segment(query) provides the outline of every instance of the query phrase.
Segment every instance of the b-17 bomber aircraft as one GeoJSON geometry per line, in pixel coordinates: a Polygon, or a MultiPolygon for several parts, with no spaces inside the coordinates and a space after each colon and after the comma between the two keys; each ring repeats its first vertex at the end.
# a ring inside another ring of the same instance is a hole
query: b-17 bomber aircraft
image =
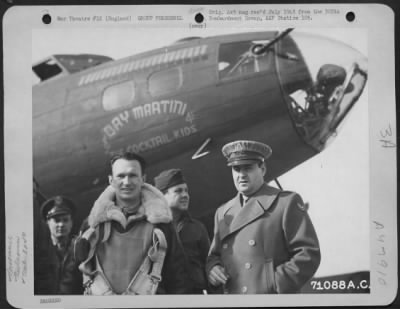
{"type": "Polygon", "coordinates": [[[235,192],[230,171],[221,152],[222,145],[231,141],[248,139],[267,143],[274,151],[267,163],[266,181],[272,181],[324,150],[339,132],[344,120],[362,93],[367,80],[367,60],[361,53],[342,43],[321,37],[299,33],[291,28],[281,32],[273,31],[240,33],[207,37],[188,37],[166,46],[117,60],[95,54],[55,54],[33,65],[33,70],[40,82],[33,86],[33,176],[39,187],[41,196],[64,195],[73,199],[78,206],[77,221],[81,222],[87,216],[94,201],[108,184],[109,160],[113,155],[128,149],[141,154],[148,161],[147,180],[151,183],[155,175],[168,168],[180,168],[184,170],[191,196],[191,214],[204,222],[211,233],[216,208],[234,196],[235,192]]]}

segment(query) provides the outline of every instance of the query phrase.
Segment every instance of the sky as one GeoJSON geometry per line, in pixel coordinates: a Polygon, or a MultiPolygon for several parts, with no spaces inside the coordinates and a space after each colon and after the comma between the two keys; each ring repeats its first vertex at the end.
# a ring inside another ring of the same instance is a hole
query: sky
{"type": "MultiPolygon", "coordinates": [[[[279,180],[284,189],[298,192],[310,206],[309,212],[319,238],[322,255],[322,261],[316,275],[321,276],[370,269],[369,248],[369,204],[368,111],[368,83],[366,89],[338,132],[337,136],[324,151],[283,175],[279,180]]],[[[181,38],[191,36],[208,36],[220,34],[255,31],[252,29],[240,28],[208,29],[206,35],[202,29],[156,28],[92,28],[82,28],[38,30],[33,30],[32,43],[32,64],[37,62],[52,54],[72,54],[89,53],[105,55],[117,59],[167,45],[181,38]]],[[[317,63],[319,58],[325,58],[341,61],[345,58],[338,51],[346,50],[352,55],[354,48],[367,57],[367,34],[363,29],[323,28],[305,28],[293,30],[293,37],[297,32],[304,33],[299,36],[299,47],[317,63]],[[328,53],[315,53],[315,35],[331,40],[327,44],[332,46],[328,53]]]]}

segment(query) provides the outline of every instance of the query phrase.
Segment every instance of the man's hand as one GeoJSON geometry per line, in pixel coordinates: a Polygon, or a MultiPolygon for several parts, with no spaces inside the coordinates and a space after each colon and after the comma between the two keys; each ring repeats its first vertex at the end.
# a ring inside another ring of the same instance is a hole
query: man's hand
{"type": "Polygon", "coordinates": [[[229,277],[225,270],[222,266],[218,265],[215,265],[211,270],[209,273],[208,278],[209,282],[214,286],[218,286],[222,284],[226,284],[226,283],[229,278],[229,277]]]}

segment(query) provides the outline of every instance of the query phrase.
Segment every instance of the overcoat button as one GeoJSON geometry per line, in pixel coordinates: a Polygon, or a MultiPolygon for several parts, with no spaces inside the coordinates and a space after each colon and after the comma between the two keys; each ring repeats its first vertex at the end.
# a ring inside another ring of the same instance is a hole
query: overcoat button
{"type": "Polygon", "coordinates": [[[251,246],[255,246],[255,240],[252,239],[248,241],[248,244],[251,246]]]}
{"type": "Polygon", "coordinates": [[[245,263],[245,267],[246,269],[250,269],[252,265],[250,264],[252,263],[245,263]]]}
{"type": "Polygon", "coordinates": [[[224,243],[222,247],[224,248],[222,249],[227,249],[228,248],[228,244],[226,243],[225,244],[224,243]]]}
{"type": "Polygon", "coordinates": [[[242,293],[246,293],[248,289],[247,286],[243,286],[242,289],[242,293]]]}

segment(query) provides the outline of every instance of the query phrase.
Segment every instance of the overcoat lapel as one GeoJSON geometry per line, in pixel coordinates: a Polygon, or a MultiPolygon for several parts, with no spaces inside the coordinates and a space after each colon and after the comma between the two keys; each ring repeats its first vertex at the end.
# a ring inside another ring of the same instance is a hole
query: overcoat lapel
{"type": "Polygon", "coordinates": [[[226,205],[224,209],[224,222],[222,225],[220,230],[221,240],[231,234],[236,232],[255,220],[263,215],[264,215],[265,211],[269,209],[277,197],[280,190],[267,186],[265,183],[247,202],[245,206],[241,208],[241,209],[234,218],[235,219],[231,220],[226,217],[230,215],[229,211],[236,207],[240,206],[240,199],[239,194],[226,205]]]}
{"type": "Polygon", "coordinates": [[[222,220],[220,220],[219,229],[221,239],[223,239],[226,235],[230,233],[230,227],[232,220],[230,213],[230,212],[233,208],[237,207],[238,203],[240,205],[239,193],[237,196],[228,202],[227,203],[227,204],[223,206],[222,213],[222,220]]]}

